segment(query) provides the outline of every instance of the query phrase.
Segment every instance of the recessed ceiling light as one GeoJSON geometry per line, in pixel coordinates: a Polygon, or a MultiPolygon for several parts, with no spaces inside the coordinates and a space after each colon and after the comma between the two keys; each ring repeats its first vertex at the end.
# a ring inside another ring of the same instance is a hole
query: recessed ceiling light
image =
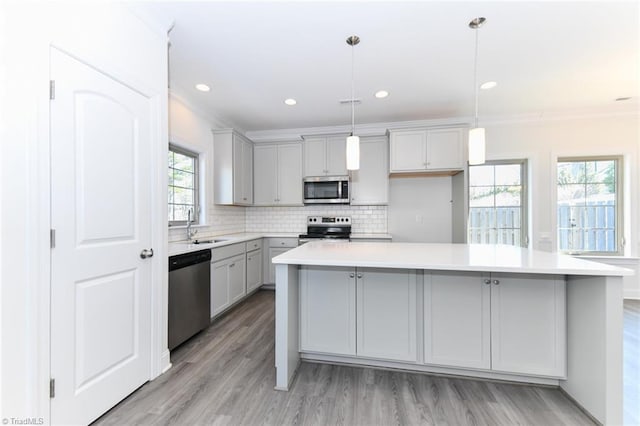
{"type": "Polygon", "coordinates": [[[626,101],[631,99],[631,97],[618,97],[620,98],[616,98],[615,101],[626,101]]]}
{"type": "Polygon", "coordinates": [[[487,81],[489,82],[482,83],[480,86],[480,88],[484,90],[488,90],[493,88],[497,86],[497,82],[493,81],[487,81]]]}
{"type": "Polygon", "coordinates": [[[287,105],[292,106],[297,104],[297,102],[296,100],[292,98],[289,98],[284,101],[284,103],[287,105]]]}
{"type": "Polygon", "coordinates": [[[195,87],[198,90],[204,92],[208,92],[211,90],[209,86],[205,84],[199,83],[201,84],[196,84],[195,87]]]}
{"type": "Polygon", "coordinates": [[[385,90],[380,90],[375,93],[375,97],[380,99],[385,98],[389,96],[389,92],[385,90]]]}

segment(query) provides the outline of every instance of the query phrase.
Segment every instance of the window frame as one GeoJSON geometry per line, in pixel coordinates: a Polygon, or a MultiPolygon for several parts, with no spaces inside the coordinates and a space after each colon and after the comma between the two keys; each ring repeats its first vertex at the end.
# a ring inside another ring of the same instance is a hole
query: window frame
{"type": "MultiPolygon", "coordinates": [[[[489,160],[478,166],[515,165],[520,165],[521,199],[521,210],[520,245],[512,245],[518,247],[528,248],[530,243],[528,231],[529,229],[529,194],[528,171],[528,158],[522,158],[520,159],[511,159],[489,160]]],[[[469,165],[467,175],[467,210],[467,226],[466,239],[469,244],[469,222],[471,209],[473,208],[470,204],[470,198],[472,185],[470,180],[471,176],[470,169],[477,166],[469,165]]],[[[472,243],[476,245],[481,243],[472,243]]],[[[496,186],[494,182],[494,187],[496,186]]]]}
{"type": "Polygon", "coordinates": [[[624,197],[623,193],[624,189],[624,184],[623,180],[624,174],[624,155],[595,155],[593,156],[567,156],[557,157],[555,169],[555,193],[556,209],[555,213],[556,235],[556,249],[559,253],[576,256],[624,256],[624,197]],[[606,161],[611,161],[615,161],[615,203],[616,211],[615,216],[616,220],[615,235],[616,251],[595,251],[573,250],[560,250],[560,241],[559,235],[560,229],[558,218],[558,207],[559,203],[558,196],[558,167],[559,163],[568,162],[583,162],[606,161]]]}
{"type": "MultiPolygon", "coordinates": [[[[172,152],[193,158],[194,160],[194,214],[191,223],[193,225],[198,225],[200,221],[200,190],[199,186],[200,174],[200,169],[199,164],[200,158],[200,154],[169,142],[168,152],[172,152]]],[[[188,222],[187,220],[174,221],[168,220],[168,227],[187,226],[188,222]]],[[[174,205],[176,203],[170,203],[167,198],[167,206],[174,205]]],[[[167,188],[171,188],[176,186],[168,183],[167,188]]],[[[168,165],[168,169],[173,169],[173,168],[168,165]]]]}

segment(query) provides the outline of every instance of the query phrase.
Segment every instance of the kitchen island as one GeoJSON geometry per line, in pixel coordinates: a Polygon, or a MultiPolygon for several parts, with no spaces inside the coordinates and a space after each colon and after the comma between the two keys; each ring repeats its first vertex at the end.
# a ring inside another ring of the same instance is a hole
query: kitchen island
{"type": "Polygon", "coordinates": [[[558,386],[600,422],[606,424],[622,424],[622,276],[632,274],[629,270],[561,255],[508,246],[398,243],[318,243],[306,244],[273,258],[276,268],[276,390],[288,390],[301,360],[350,364],[552,385],[558,386]]]}

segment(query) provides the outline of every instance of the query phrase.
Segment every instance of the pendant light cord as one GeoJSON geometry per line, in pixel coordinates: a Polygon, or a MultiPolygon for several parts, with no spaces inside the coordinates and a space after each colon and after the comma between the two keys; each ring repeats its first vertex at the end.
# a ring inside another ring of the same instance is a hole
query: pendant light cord
{"type": "Polygon", "coordinates": [[[355,124],[355,91],[354,87],[355,83],[354,84],[355,78],[355,62],[354,57],[355,49],[355,45],[352,44],[352,62],[351,85],[351,123],[352,129],[351,136],[355,135],[354,134],[355,124]]]}
{"type": "Polygon", "coordinates": [[[479,96],[477,80],[478,55],[478,48],[479,44],[478,39],[478,34],[479,26],[475,28],[475,47],[474,70],[474,82],[475,104],[475,123],[474,127],[477,128],[478,126],[478,108],[479,102],[478,100],[479,96]]]}

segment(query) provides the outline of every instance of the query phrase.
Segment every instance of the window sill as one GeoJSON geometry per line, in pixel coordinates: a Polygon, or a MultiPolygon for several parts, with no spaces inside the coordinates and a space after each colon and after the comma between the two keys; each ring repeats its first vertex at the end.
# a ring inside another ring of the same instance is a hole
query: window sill
{"type": "Polygon", "coordinates": [[[619,255],[618,254],[612,255],[605,255],[597,254],[599,255],[579,254],[569,254],[570,256],[578,258],[587,259],[594,259],[605,260],[609,259],[616,260],[640,260],[639,257],[619,255]]]}

